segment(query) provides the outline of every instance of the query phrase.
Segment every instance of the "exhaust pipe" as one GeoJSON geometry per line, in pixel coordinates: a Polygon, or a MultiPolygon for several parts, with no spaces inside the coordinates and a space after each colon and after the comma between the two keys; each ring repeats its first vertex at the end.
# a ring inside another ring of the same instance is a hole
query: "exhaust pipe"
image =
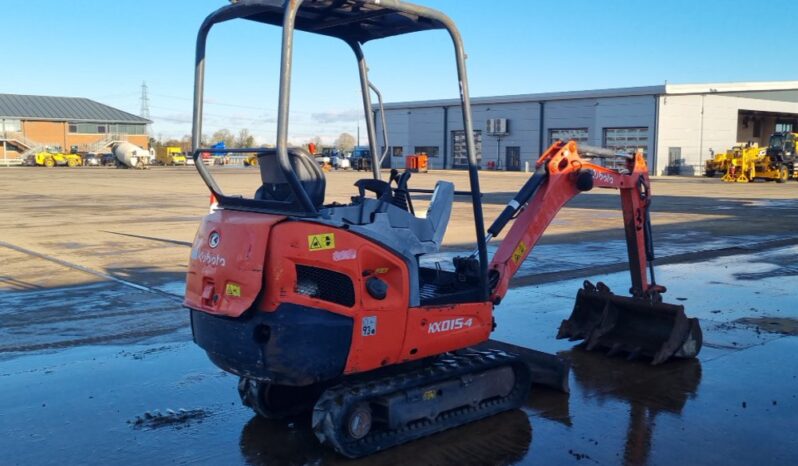
{"type": "Polygon", "coordinates": [[[583,289],[578,291],[574,308],[570,317],[562,322],[557,335],[558,339],[567,338],[572,341],[582,340],[586,350],[609,349],[609,355],[627,353],[631,359],[641,356],[652,358],[652,365],[658,365],[673,357],[682,358],[695,358],[702,347],[702,332],[697,318],[687,318],[683,306],[649,301],[639,298],[618,296],[612,293],[608,287],[600,282],[596,286],[586,281],[583,289]]]}

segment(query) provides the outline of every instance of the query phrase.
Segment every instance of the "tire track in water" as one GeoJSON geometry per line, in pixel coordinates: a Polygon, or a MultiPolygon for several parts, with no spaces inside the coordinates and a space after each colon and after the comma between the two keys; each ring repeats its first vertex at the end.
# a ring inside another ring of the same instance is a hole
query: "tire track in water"
{"type": "Polygon", "coordinates": [[[41,259],[75,270],[90,274],[103,279],[111,281],[137,290],[168,297],[176,301],[182,301],[182,297],[174,294],[163,291],[157,288],[144,285],[120,278],[110,274],[62,259],[3,241],[0,241],[0,246],[24,254],[41,259]]]}

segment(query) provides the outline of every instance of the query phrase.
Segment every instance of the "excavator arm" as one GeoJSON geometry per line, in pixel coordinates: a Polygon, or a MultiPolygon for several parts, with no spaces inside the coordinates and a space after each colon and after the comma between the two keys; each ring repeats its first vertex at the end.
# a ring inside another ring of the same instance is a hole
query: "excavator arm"
{"type": "Polygon", "coordinates": [[[618,189],[620,194],[631,281],[630,297],[617,296],[600,282],[595,286],[585,281],[585,289],[579,290],[572,315],[562,323],[557,338],[584,339],[587,349],[608,348],[611,353],[626,352],[632,357],[643,355],[650,357],[655,365],[674,357],[690,358],[697,355],[703,341],[698,319],[686,317],[683,306],[661,303],[665,288],[656,284],[652,262],[654,258],[649,211],[651,200],[647,165],[643,154],[639,152],[632,156],[614,153],[605,149],[589,148],[594,154],[626,158],[626,166],[620,169],[611,169],[595,164],[580,156],[577,143],[556,142],[537,160],[535,172],[488,229],[488,239],[497,236],[510,221],[514,219],[512,226],[498,248],[489,266],[490,297],[497,305],[507,292],[512,278],[562,207],[576,195],[596,187],[618,189]]]}
{"type": "Polygon", "coordinates": [[[558,142],[551,146],[536,162],[536,171],[519,193],[508,205],[488,230],[490,237],[497,236],[510,219],[515,218],[512,226],[496,252],[489,267],[492,279],[491,297],[494,301],[501,300],[508,290],[510,281],[562,207],[575,196],[594,187],[618,189],[620,193],[632,286],[630,292],[635,297],[659,299],[659,294],[665,290],[654,283],[652,266],[650,281],[648,275],[649,261],[653,260],[653,251],[650,233],[649,207],[650,203],[650,186],[647,167],[644,156],[640,153],[628,157],[628,169],[616,170],[603,167],[580,157],[576,143],[572,141],[567,143],[558,142]]]}

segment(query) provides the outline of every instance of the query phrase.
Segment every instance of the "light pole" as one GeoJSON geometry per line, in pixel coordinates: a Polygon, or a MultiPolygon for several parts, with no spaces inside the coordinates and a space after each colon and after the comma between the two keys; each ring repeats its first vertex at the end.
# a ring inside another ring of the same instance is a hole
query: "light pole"
{"type": "Polygon", "coordinates": [[[500,152],[501,136],[496,136],[497,142],[497,162],[496,166],[497,170],[501,168],[501,156],[500,152]]]}
{"type": "Polygon", "coordinates": [[[2,119],[2,124],[3,146],[3,154],[4,164],[7,168],[8,166],[7,153],[6,130],[5,119],[2,119]]]}

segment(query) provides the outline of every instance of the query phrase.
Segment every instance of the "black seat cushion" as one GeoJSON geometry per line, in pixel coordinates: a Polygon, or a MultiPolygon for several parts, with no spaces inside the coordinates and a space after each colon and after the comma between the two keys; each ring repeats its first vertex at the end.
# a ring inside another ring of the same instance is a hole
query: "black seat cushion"
{"type": "MultiPolygon", "coordinates": [[[[262,185],[255,194],[255,199],[262,200],[271,200],[294,203],[298,207],[299,203],[280,167],[277,157],[276,148],[258,155],[258,160],[262,181],[262,185]]],[[[314,206],[318,208],[322,206],[324,202],[326,183],[325,175],[314,159],[306,150],[299,148],[288,148],[289,161],[300,182],[314,206]]]]}

